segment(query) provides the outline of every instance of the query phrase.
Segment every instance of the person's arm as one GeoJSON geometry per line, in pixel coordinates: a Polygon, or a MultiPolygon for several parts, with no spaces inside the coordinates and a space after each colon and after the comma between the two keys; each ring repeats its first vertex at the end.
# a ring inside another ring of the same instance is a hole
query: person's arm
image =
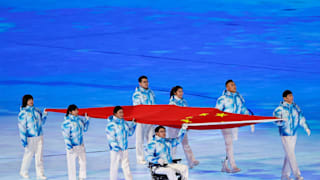
{"type": "Polygon", "coordinates": [[[299,125],[304,128],[304,129],[308,135],[309,136],[311,135],[311,131],[307,123],[302,111],[301,112],[300,108],[296,105],[299,117],[299,125]]]}
{"type": "Polygon", "coordinates": [[[47,119],[48,112],[47,114],[46,109],[44,109],[43,112],[39,111],[40,112],[41,120],[42,125],[44,125],[47,119]]]}
{"type": "Polygon", "coordinates": [[[84,132],[87,132],[90,122],[89,119],[90,119],[88,115],[87,117],[87,113],[85,113],[85,117],[86,118],[82,119],[80,117],[82,124],[83,122],[84,132]]]}
{"type": "MultiPolygon", "coordinates": [[[[282,106],[281,108],[280,106],[276,108],[273,113],[273,116],[278,118],[282,118],[282,106]]],[[[283,126],[284,125],[284,121],[282,120],[278,120],[280,121],[275,121],[275,124],[278,126],[283,126]]]]}
{"type": "Polygon", "coordinates": [[[138,105],[143,104],[141,100],[141,93],[137,92],[135,92],[132,97],[133,103],[133,105],[138,105]]]}
{"type": "Polygon", "coordinates": [[[185,129],[187,129],[187,125],[185,124],[183,124],[182,127],[179,132],[178,136],[175,138],[171,138],[170,140],[173,148],[174,147],[175,147],[183,141],[185,135],[187,130],[185,129]]]}
{"type": "Polygon", "coordinates": [[[216,103],[216,108],[222,111],[224,111],[225,107],[225,101],[223,96],[222,96],[220,97],[219,97],[216,103]]]}
{"type": "Polygon", "coordinates": [[[68,150],[71,150],[73,148],[71,140],[71,126],[70,122],[64,122],[62,125],[62,132],[64,139],[65,144],[68,150]]]}
{"type": "Polygon", "coordinates": [[[156,153],[156,143],[154,142],[150,142],[152,143],[149,143],[145,149],[145,158],[147,162],[150,162],[156,164],[160,163],[158,161],[160,157],[158,153],[156,153]]]}
{"type": "Polygon", "coordinates": [[[106,132],[107,136],[110,149],[117,152],[120,150],[120,147],[118,142],[116,138],[116,136],[115,125],[112,123],[108,123],[107,127],[106,128],[106,132]]]}
{"type": "Polygon", "coordinates": [[[128,131],[129,136],[132,136],[134,133],[136,128],[136,124],[133,118],[132,122],[125,122],[127,125],[129,129],[129,133],[128,131]]]}
{"type": "Polygon", "coordinates": [[[24,111],[20,111],[19,115],[18,116],[18,122],[19,134],[21,142],[24,148],[25,147],[28,145],[27,140],[27,113],[24,111]]]}

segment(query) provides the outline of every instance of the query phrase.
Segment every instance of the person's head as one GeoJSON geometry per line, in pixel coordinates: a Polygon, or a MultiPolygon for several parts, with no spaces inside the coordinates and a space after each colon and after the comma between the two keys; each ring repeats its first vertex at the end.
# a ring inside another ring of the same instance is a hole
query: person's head
{"type": "Polygon", "coordinates": [[[138,80],[139,82],[139,86],[145,89],[148,89],[149,85],[148,78],[147,77],[143,75],[144,76],[140,76],[138,80]]]}
{"type": "Polygon", "coordinates": [[[160,137],[162,138],[166,138],[166,131],[165,127],[161,126],[159,126],[155,128],[155,134],[160,137]]]}
{"type": "Polygon", "coordinates": [[[24,95],[22,99],[22,107],[31,106],[35,105],[34,104],[32,95],[26,94],[28,95],[24,95]]]}
{"type": "Polygon", "coordinates": [[[286,102],[290,104],[294,103],[293,102],[293,95],[291,91],[289,90],[285,90],[282,95],[285,102],[286,102]]]}
{"type": "Polygon", "coordinates": [[[66,115],[67,116],[70,114],[74,116],[78,116],[79,111],[77,106],[75,104],[71,104],[70,106],[69,104],[66,115]]]}
{"type": "Polygon", "coordinates": [[[180,86],[176,86],[172,88],[170,92],[170,97],[172,97],[174,95],[181,99],[182,99],[184,92],[183,93],[183,88],[180,86]]]}
{"type": "Polygon", "coordinates": [[[113,111],[114,116],[115,116],[120,119],[122,119],[124,115],[123,108],[120,106],[115,106],[114,110],[113,111]]]}
{"type": "Polygon", "coordinates": [[[234,80],[227,80],[225,84],[227,91],[234,93],[237,92],[236,84],[232,81],[234,80]]]}

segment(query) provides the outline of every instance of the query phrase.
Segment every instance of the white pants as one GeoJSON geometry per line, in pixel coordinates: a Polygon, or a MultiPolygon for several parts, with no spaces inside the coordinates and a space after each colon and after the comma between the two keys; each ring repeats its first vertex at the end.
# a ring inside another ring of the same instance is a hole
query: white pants
{"type": "Polygon", "coordinates": [[[295,177],[300,176],[300,170],[299,170],[295,155],[295,148],[297,136],[296,135],[294,136],[281,136],[282,144],[283,142],[283,147],[285,152],[285,156],[284,161],[282,172],[282,176],[290,176],[291,172],[292,171],[295,177]]]}
{"type": "Polygon", "coordinates": [[[226,154],[228,160],[232,168],[236,168],[237,167],[235,162],[233,150],[233,139],[237,138],[238,130],[238,128],[230,128],[226,129],[222,129],[222,133],[224,137],[225,142],[226,154]]]}
{"type": "Polygon", "coordinates": [[[68,174],[69,180],[76,180],[76,158],[80,159],[79,160],[79,178],[81,178],[85,179],[86,177],[86,153],[84,145],[79,145],[81,146],[74,146],[71,150],[67,150],[67,156],[68,174]]]}
{"type": "Polygon", "coordinates": [[[153,125],[137,123],[136,132],[136,158],[138,162],[141,161],[145,161],[144,154],[144,140],[145,138],[147,143],[149,143],[152,139],[152,135],[153,137],[154,133],[153,125]]]}
{"type": "Polygon", "coordinates": [[[27,140],[27,145],[25,148],[25,150],[21,167],[20,173],[23,174],[28,174],[28,170],[29,168],[34,155],[35,155],[35,167],[37,176],[41,176],[44,175],[43,158],[43,136],[40,136],[36,137],[28,137],[27,140]]]}
{"type": "Polygon", "coordinates": [[[188,167],[185,165],[181,164],[177,164],[171,163],[173,164],[169,164],[165,167],[160,167],[155,170],[155,173],[159,174],[163,174],[167,175],[168,179],[171,180],[177,180],[176,172],[180,173],[182,177],[182,180],[188,180],[188,167]]]}
{"type": "Polygon", "coordinates": [[[110,153],[111,157],[110,160],[110,180],[117,180],[118,174],[119,163],[121,162],[122,169],[126,180],[131,180],[133,179],[130,171],[128,155],[128,150],[116,152],[111,150],[110,153]]]}
{"type": "MultiPolygon", "coordinates": [[[[195,159],[194,155],[188,142],[188,138],[187,133],[186,133],[182,142],[182,146],[189,166],[192,166],[195,159]]],[[[174,128],[170,128],[169,126],[168,130],[170,139],[171,138],[175,138],[177,137],[180,130],[181,129],[174,128]]],[[[176,153],[176,151],[177,147],[174,147],[172,150],[172,157],[174,160],[176,153]]]]}

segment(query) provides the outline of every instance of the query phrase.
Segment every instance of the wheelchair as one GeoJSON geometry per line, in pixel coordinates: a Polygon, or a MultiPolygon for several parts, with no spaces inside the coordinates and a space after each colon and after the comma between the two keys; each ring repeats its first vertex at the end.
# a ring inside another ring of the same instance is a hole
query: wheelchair
{"type": "MultiPolygon", "coordinates": [[[[158,174],[155,172],[157,168],[161,167],[165,167],[168,165],[166,164],[162,165],[149,162],[148,168],[150,169],[152,180],[168,180],[168,177],[164,174],[158,174]]],[[[176,175],[178,178],[178,180],[181,180],[182,178],[180,173],[176,173],[176,175]]],[[[181,161],[181,159],[176,159],[172,160],[173,163],[177,163],[181,161]]]]}

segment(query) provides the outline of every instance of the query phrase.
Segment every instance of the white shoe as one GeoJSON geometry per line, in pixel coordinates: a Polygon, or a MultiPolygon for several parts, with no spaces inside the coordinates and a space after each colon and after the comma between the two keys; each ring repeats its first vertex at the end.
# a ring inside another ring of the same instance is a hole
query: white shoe
{"type": "Polygon", "coordinates": [[[293,180],[293,178],[291,178],[287,175],[283,175],[282,177],[281,175],[281,180],[293,180]]]}
{"type": "Polygon", "coordinates": [[[235,167],[231,169],[231,173],[236,173],[241,171],[241,169],[237,167],[235,167]]]}
{"type": "Polygon", "coordinates": [[[224,172],[231,173],[231,171],[228,166],[228,160],[224,160],[223,162],[222,160],[222,167],[221,172],[224,172]]]}
{"type": "Polygon", "coordinates": [[[37,179],[46,180],[48,178],[44,175],[39,175],[41,176],[37,176],[37,179]]]}
{"type": "Polygon", "coordinates": [[[295,180],[304,180],[304,178],[303,177],[299,175],[299,176],[296,177],[295,180]]]}
{"type": "Polygon", "coordinates": [[[25,179],[29,179],[29,175],[26,173],[20,173],[20,176],[25,179]]]}
{"type": "Polygon", "coordinates": [[[148,163],[144,160],[139,160],[141,161],[137,161],[137,165],[138,164],[144,165],[148,163]]]}

